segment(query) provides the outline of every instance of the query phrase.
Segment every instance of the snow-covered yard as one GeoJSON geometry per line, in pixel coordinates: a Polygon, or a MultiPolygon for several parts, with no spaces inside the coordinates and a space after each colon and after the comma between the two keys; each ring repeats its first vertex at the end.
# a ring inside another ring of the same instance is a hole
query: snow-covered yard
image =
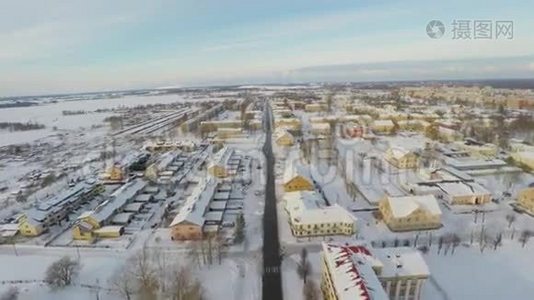
{"type": "Polygon", "coordinates": [[[437,284],[445,293],[440,292],[431,281],[427,282],[423,290],[422,299],[429,300],[454,299],[489,299],[494,300],[517,299],[531,299],[530,295],[534,295],[534,262],[532,255],[533,244],[528,245],[524,248],[516,241],[506,241],[504,245],[496,250],[487,249],[482,253],[477,245],[470,247],[459,246],[453,255],[437,255],[437,247],[432,247],[431,251],[424,257],[437,284]]]}

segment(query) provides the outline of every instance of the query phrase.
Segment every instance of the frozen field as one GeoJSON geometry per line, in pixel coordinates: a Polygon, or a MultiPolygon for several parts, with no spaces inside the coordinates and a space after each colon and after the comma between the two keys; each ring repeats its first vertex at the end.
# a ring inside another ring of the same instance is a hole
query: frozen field
{"type": "Polygon", "coordinates": [[[21,143],[28,143],[53,134],[53,126],[60,130],[77,130],[83,128],[90,128],[91,126],[101,124],[106,117],[112,115],[112,113],[90,113],[79,115],[63,115],[63,111],[82,111],[93,112],[98,109],[116,109],[122,107],[132,107],[140,105],[153,104],[167,104],[187,101],[182,95],[159,95],[157,96],[128,96],[120,98],[88,100],[65,101],[54,103],[49,103],[27,107],[20,107],[0,109],[0,119],[3,122],[34,122],[46,125],[45,129],[22,132],[14,132],[0,131],[0,146],[21,143]]]}
{"type": "Polygon", "coordinates": [[[496,250],[488,249],[481,253],[478,246],[473,246],[469,248],[459,246],[454,255],[443,256],[436,253],[436,248],[432,249],[430,253],[424,256],[426,261],[437,284],[444,290],[445,294],[439,292],[431,282],[427,282],[421,298],[431,300],[452,299],[456,300],[481,299],[501,300],[510,299],[533,299],[527,295],[534,294],[534,274],[532,270],[534,266],[532,255],[533,244],[528,244],[524,249],[517,241],[509,241],[496,250]]]}

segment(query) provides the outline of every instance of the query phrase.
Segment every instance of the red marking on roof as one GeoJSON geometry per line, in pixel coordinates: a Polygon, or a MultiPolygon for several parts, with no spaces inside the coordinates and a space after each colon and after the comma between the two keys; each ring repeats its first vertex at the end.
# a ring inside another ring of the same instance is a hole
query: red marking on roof
{"type": "MultiPolygon", "coordinates": [[[[372,256],[369,250],[363,246],[348,246],[332,245],[328,244],[328,250],[331,247],[335,247],[340,249],[340,255],[335,259],[336,269],[343,265],[347,264],[351,265],[347,271],[347,274],[349,274],[354,286],[360,290],[360,296],[365,300],[371,300],[370,293],[366,286],[363,278],[360,274],[353,260],[351,259],[352,255],[360,253],[368,256],[372,256]]],[[[344,288],[348,289],[349,287],[344,288]]]]}

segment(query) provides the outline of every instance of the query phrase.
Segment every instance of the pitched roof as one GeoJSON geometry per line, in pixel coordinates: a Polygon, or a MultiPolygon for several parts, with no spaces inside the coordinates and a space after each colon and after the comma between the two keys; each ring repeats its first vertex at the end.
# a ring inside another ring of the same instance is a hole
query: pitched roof
{"type": "Polygon", "coordinates": [[[169,226],[171,227],[179,224],[183,222],[188,222],[199,226],[203,226],[205,220],[204,218],[204,214],[209,203],[215,191],[216,185],[214,178],[210,177],[207,179],[202,177],[199,182],[195,188],[192,193],[186,200],[182,207],[169,226]]]}
{"type": "Polygon", "coordinates": [[[393,216],[397,218],[402,218],[408,216],[418,209],[421,209],[428,212],[433,215],[441,215],[441,209],[440,209],[437,201],[433,195],[420,195],[420,196],[388,197],[386,198],[390,206],[393,216]]]}

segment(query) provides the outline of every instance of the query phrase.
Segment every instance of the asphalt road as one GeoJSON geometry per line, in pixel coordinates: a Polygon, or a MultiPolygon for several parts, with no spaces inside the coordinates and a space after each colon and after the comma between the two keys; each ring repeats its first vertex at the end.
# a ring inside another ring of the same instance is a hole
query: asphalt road
{"type": "Polygon", "coordinates": [[[283,300],[280,269],[281,263],[277,216],[274,173],[274,159],[272,151],[272,143],[271,139],[272,127],[272,119],[270,105],[266,104],[264,111],[264,126],[266,134],[265,144],[263,148],[266,160],[266,174],[265,205],[264,209],[263,226],[264,237],[263,242],[263,273],[262,300],[283,300]]]}

